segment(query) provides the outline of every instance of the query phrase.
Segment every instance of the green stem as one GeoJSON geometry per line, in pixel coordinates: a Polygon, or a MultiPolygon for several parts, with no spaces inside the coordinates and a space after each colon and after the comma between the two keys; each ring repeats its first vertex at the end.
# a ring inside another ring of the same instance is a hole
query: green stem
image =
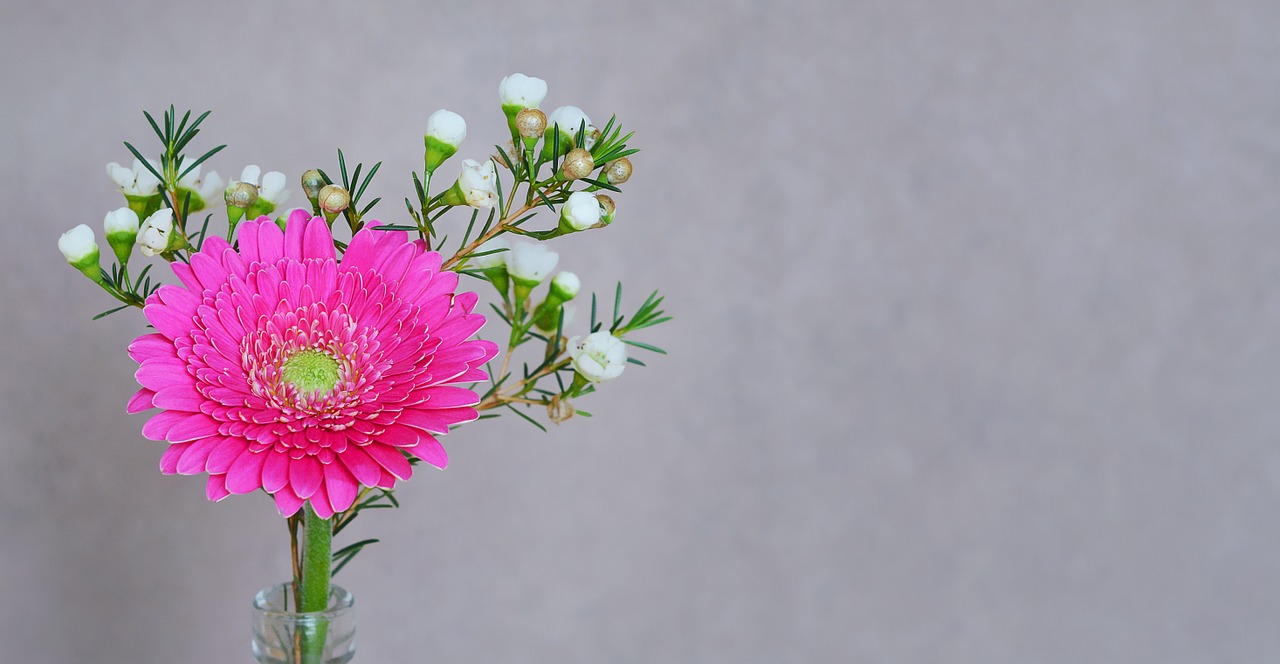
{"type": "MultiPolygon", "coordinates": [[[[332,521],[318,517],[309,503],[305,506],[304,527],[304,544],[299,612],[307,613],[324,611],[327,607],[330,589],[332,558],[332,521]]],[[[317,622],[303,625],[302,651],[303,662],[319,664],[323,653],[328,623],[317,622]]]]}

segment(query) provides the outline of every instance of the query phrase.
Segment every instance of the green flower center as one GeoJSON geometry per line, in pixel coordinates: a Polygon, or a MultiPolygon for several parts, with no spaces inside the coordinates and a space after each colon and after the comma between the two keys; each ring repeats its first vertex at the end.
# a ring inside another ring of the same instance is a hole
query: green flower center
{"type": "Polygon", "coordinates": [[[327,353],[308,349],[296,353],[285,362],[281,370],[284,381],[292,385],[301,393],[328,392],[337,385],[339,378],[339,366],[337,361],[327,353]]]}

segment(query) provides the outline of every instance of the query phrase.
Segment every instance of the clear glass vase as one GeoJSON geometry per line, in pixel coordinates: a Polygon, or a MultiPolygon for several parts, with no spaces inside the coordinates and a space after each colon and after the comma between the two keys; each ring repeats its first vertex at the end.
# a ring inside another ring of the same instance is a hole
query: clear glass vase
{"type": "Polygon", "coordinates": [[[355,623],[354,598],[348,591],[336,585],[332,586],[326,611],[301,613],[290,609],[295,606],[292,582],[264,588],[255,596],[253,604],[253,653],[259,664],[344,664],[351,661],[355,653],[355,623]]]}

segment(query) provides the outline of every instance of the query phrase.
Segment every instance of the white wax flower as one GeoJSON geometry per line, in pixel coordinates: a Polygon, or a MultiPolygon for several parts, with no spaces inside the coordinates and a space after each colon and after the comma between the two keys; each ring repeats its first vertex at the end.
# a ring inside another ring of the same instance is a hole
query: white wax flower
{"type": "Polygon", "coordinates": [[[105,233],[108,237],[122,234],[127,235],[131,238],[136,237],[139,227],[139,218],[133,210],[127,207],[122,207],[108,213],[104,219],[104,227],[105,233]]]}
{"type": "Polygon", "coordinates": [[[284,174],[278,171],[272,171],[262,174],[259,166],[251,164],[244,168],[238,181],[232,181],[229,186],[233,186],[238,182],[243,182],[253,185],[258,188],[258,198],[271,204],[274,209],[288,199],[290,192],[287,187],[287,180],[284,174]]]}
{"type": "Polygon", "coordinates": [[[515,73],[502,79],[499,86],[499,96],[503,107],[538,108],[547,93],[547,84],[543,79],[527,76],[521,73],[515,73]]]}
{"type": "MultiPolygon", "coordinates": [[[[160,182],[138,159],[134,159],[131,169],[114,162],[109,163],[106,167],[108,175],[115,181],[123,193],[129,196],[152,196],[158,193],[160,182]]],[[[158,164],[150,162],[158,173],[160,169],[158,164]]]]}
{"type": "Polygon", "coordinates": [[[474,160],[468,159],[462,162],[462,170],[457,181],[457,185],[464,197],[467,205],[477,208],[491,208],[497,205],[498,201],[496,168],[493,160],[486,160],[483,164],[474,160]]]}
{"type": "MultiPolygon", "coordinates": [[[[206,208],[223,201],[224,182],[216,171],[211,171],[201,177],[201,166],[197,165],[188,173],[180,178],[178,184],[179,188],[192,191],[199,197],[206,208]]],[[[184,159],[179,162],[178,172],[182,173],[186,168],[183,163],[184,159]]],[[[178,200],[176,204],[181,205],[182,201],[178,200]]]]}
{"type": "Polygon", "coordinates": [[[553,295],[562,302],[571,300],[577,295],[580,290],[580,280],[574,272],[563,271],[558,273],[552,278],[550,288],[553,295]]]}
{"type": "Polygon", "coordinates": [[[559,126],[559,133],[562,138],[576,138],[578,131],[583,124],[590,126],[592,121],[582,110],[574,106],[560,106],[547,115],[547,124],[546,133],[549,137],[553,132],[553,127],[559,126]]]}
{"type": "Polygon", "coordinates": [[[455,148],[459,146],[466,136],[467,130],[466,122],[460,115],[444,109],[440,109],[431,114],[427,121],[426,136],[440,141],[455,148]]]}
{"type": "Polygon", "coordinates": [[[96,263],[99,252],[93,231],[87,224],[80,224],[61,235],[58,241],[58,248],[70,264],[80,267],[85,264],[96,263]]]}
{"type": "Polygon", "coordinates": [[[149,216],[141,225],[137,235],[137,241],[143,254],[150,257],[163,252],[168,248],[174,222],[172,210],[168,208],[162,208],[149,216]]]}
{"type": "Polygon", "coordinates": [[[583,191],[579,191],[571,194],[566,202],[561,207],[561,220],[576,232],[589,228],[599,222],[601,213],[599,202],[593,194],[583,191]]]}
{"type": "Polygon", "coordinates": [[[513,242],[509,251],[502,253],[506,258],[506,263],[508,271],[513,278],[528,285],[536,285],[540,283],[554,270],[559,258],[558,253],[549,250],[544,244],[529,242],[513,242]]]}
{"type": "Polygon", "coordinates": [[[603,382],[617,377],[624,371],[627,361],[626,347],[623,341],[613,336],[610,332],[602,330],[588,335],[585,339],[575,336],[569,340],[568,351],[575,370],[590,382],[603,382]]]}
{"type": "MultiPolygon", "coordinates": [[[[469,266],[481,270],[497,267],[505,265],[508,252],[502,251],[502,252],[489,254],[472,258],[469,262],[469,266]]],[[[476,253],[486,252],[509,248],[505,240],[501,238],[494,238],[489,240],[476,249],[476,253]]]]}

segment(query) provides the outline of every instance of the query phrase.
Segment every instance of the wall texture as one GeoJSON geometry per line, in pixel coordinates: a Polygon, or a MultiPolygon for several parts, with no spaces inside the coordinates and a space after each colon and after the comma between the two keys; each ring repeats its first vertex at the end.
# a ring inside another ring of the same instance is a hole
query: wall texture
{"type": "Polygon", "coordinates": [[[54,250],[57,234],[119,205],[102,165],[128,158],[119,141],[148,142],[141,109],[212,108],[203,144],[230,143],[213,167],[228,175],[250,162],[289,173],[334,164],[336,146],[358,161],[386,161],[373,189],[388,216],[407,192],[427,114],[446,106],[471,121],[463,156],[481,156],[503,133],[494,90],[501,76],[519,70],[550,81],[548,105],[577,104],[598,120],[616,112],[644,148],[613,228],[561,243],[562,264],[603,294],[621,277],[633,307],[650,288],[662,288],[677,319],[650,338],[671,350],[582,404],[597,415],[543,433],[505,419],[451,434],[449,471],[422,474],[399,492],[406,509],[364,517],[356,535],[382,537],[338,579],[358,595],[362,662],[792,662],[1001,663],[1256,662],[1280,659],[1280,409],[1275,408],[1280,340],[1280,7],[1264,1],[538,3],[422,2],[0,3],[0,187],[5,241],[0,244],[0,649],[6,662],[209,663],[248,661],[248,603],[254,591],[287,575],[286,528],[262,497],[206,503],[201,481],[158,474],[159,445],[140,439],[141,417],[122,413],[134,381],[124,346],[143,324],[131,313],[89,322],[108,302],[54,250]]]}

